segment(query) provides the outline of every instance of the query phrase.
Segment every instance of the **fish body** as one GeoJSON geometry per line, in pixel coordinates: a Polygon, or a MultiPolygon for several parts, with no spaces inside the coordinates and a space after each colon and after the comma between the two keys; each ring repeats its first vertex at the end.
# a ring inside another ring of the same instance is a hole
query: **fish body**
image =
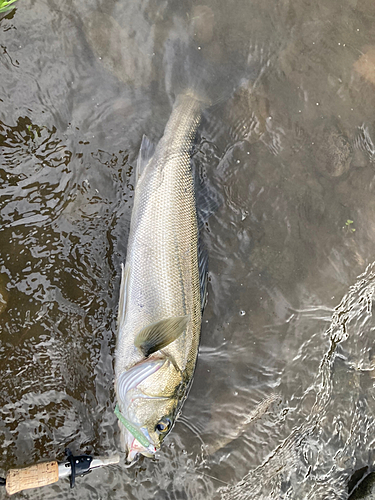
{"type": "Polygon", "coordinates": [[[187,393],[193,374],[197,357],[201,325],[202,306],[198,248],[198,228],[194,184],[190,161],[191,146],[200,120],[202,102],[190,91],[178,97],[162,137],[154,152],[147,140],[143,140],[137,168],[137,177],[126,261],[123,268],[119,303],[117,343],[115,366],[115,385],[118,407],[121,441],[129,462],[133,462],[141,453],[151,457],[172,427],[187,393]]]}

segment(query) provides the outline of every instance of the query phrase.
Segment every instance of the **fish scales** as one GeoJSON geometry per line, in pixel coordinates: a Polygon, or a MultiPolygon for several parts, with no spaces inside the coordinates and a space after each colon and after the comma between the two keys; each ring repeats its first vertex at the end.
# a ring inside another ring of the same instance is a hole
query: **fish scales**
{"type": "MultiPolygon", "coordinates": [[[[158,419],[174,420],[186,394],[189,383],[193,375],[198,349],[201,325],[201,302],[198,257],[198,232],[194,186],[190,160],[191,146],[199,124],[202,102],[191,91],[178,97],[164,133],[152,157],[144,167],[136,185],[125,269],[123,275],[124,294],[120,294],[119,321],[115,367],[115,384],[119,407],[123,415],[138,426],[157,449],[161,441],[154,444],[151,415],[158,419]],[[184,328],[180,335],[167,345],[148,356],[136,345],[136,339],[140,332],[167,318],[183,318],[174,323],[184,328]],[[142,380],[142,364],[148,363],[156,371],[142,380]],[[142,418],[148,422],[139,422],[142,418]]],[[[123,441],[129,440],[126,448],[139,446],[120,423],[123,441]]]]}

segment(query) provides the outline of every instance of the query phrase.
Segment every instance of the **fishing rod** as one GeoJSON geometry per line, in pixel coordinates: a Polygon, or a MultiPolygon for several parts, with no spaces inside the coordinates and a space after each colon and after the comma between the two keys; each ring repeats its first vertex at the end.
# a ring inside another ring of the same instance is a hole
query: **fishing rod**
{"type": "Polygon", "coordinates": [[[88,474],[93,470],[105,466],[119,463],[120,459],[118,454],[108,457],[94,457],[90,455],[86,455],[73,456],[69,450],[66,451],[67,456],[66,460],[62,462],[52,461],[39,463],[34,465],[19,469],[12,469],[7,472],[6,478],[0,478],[0,485],[5,486],[7,494],[11,495],[27,489],[36,488],[52,484],[63,478],[70,477],[70,487],[73,488],[75,484],[75,480],[77,476],[83,476],[88,474]]]}

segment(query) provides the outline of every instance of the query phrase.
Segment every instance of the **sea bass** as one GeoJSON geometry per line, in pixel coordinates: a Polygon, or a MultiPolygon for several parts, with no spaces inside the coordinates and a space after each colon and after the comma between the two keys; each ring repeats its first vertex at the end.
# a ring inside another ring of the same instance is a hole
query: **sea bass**
{"type": "Polygon", "coordinates": [[[202,101],[191,91],[180,95],[177,99],[163,135],[155,150],[144,136],[137,166],[135,193],[126,262],[122,270],[118,317],[118,329],[115,368],[115,387],[117,399],[116,414],[119,420],[122,447],[126,453],[128,462],[133,463],[140,455],[151,456],[159,449],[164,438],[169,433],[186,397],[195,367],[199,343],[206,271],[206,259],[199,259],[199,238],[194,183],[190,159],[192,145],[200,120],[202,101]]]}

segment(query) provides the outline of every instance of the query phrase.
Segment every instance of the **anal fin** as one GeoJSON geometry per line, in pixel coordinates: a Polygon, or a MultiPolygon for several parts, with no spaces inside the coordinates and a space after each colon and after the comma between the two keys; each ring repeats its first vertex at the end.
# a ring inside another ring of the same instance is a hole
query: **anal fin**
{"type": "Polygon", "coordinates": [[[208,253],[202,241],[202,234],[200,234],[198,241],[198,258],[199,274],[200,286],[201,304],[201,308],[202,314],[206,304],[207,292],[208,267],[208,253]]]}
{"type": "Polygon", "coordinates": [[[201,177],[198,171],[198,167],[194,165],[192,171],[193,171],[196,206],[198,229],[201,230],[212,214],[214,214],[220,207],[223,203],[223,198],[218,189],[211,184],[208,180],[201,177]]]}

